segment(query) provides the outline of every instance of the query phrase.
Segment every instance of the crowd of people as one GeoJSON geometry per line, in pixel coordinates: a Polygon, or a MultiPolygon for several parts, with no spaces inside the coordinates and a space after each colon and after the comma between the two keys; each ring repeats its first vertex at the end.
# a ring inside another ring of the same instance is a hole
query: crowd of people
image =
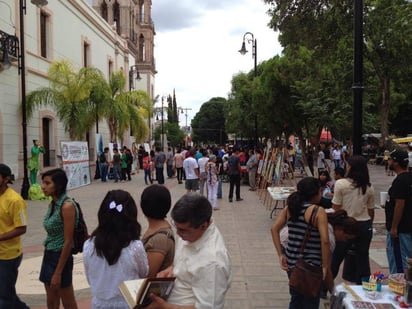
{"type": "MultiPolygon", "coordinates": [[[[231,283],[231,264],[229,252],[219,231],[212,219],[213,210],[218,210],[218,198],[223,173],[229,177],[228,202],[242,201],[240,193],[240,177],[245,167],[249,177],[249,190],[256,190],[256,169],[262,157],[260,151],[244,151],[236,146],[231,149],[218,148],[180,149],[170,156],[157,148],[153,155],[143,151],[141,160],[146,186],[141,195],[140,206],[149,226],[143,233],[137,218],[137,204],[129,192],[121,189],[109,190],[103,199],[97,214],[98,224],[84,245],[83,257],[86,274],[93,295],[92,308],[129,308],[117,287],[125,280],[158,276],[176,276],[176,282],[168,302],[152,294],[149,308],[189,308],[223,308],[225,295],[231,283]],[[163,166],[167,165],[167,177],[172,179],[177,172],[177,185],[185,182],[186,193],[172,206],[170,191],[164,185],[163,166]],[[158,184],[153,184],[152,170],[154,170],[158,184]],[[171,221],[166,219],[171,209],[171,221]]],[[[357,155],[343,158],[342,152],[329,163],[324,159],[316,177],[305,177],[297,183],[296,191],[288,197],[287,204],[273,223],[271,233],[281,268],[290,275],[298,259],[305,232],[308,227],[313,230],[302,258],[307,262],[322,269],[324,284],[315,298],[310,298],[290,288],[291,298],[289,308],[318,308],[320,299],[333,290],[333,283],[349,250],[355,251],[354,283],[361,284],[362,278],[370,276],[369,248],[372,240],[375,205],[373,186],[370,181],[367,159],[357,155]]],[[[41,188],[50,201],[43,223],[46,233],[44,253],[38,279],[44,284],[48,308],[59,308],[61,302],[65,308],[77,308],[73,285],[73,257],[71,252],[74,228],[79,220],[79,210],[66,191],[68,180],[63,169],[53,169],[42,174],[41,188]]],[[[29,308],[17,296],[15,286],[19,266],[22,259],[22,246],[20,236],[26,232],[27,218],[25,200],[7,185],[12,182],[11,169],[6,165],[0,163],[0,270],[7,280],[0,284],[0,308],[29,308]]],[[[387,256],[391,274],[403,272],[407,264],[406,259],[412,256],[412,230],[408,220],[412,214],[412,175],[409,169],[408,152],[397,149],[389,154],[387,167],[397,175],[389,189],[385,207],[387,238],[387,256]]],[[[107,167],[129,152],[123,147],[121,156],[115,148],[113,158],[105,155],[107,167]]],[[[126,167],[124,176],[126,180],[130,170],[126,167]]],[[[335,147],[337,153],[341,147],[335,147]]]]}

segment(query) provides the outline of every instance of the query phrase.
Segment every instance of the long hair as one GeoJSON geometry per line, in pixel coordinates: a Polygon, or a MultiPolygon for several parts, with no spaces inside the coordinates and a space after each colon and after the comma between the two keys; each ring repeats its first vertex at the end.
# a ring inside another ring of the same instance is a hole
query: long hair
{"type": "Polygon", "coordinates": [[[56,169],[49,170],[42,174],[42,181],[45,177],[50,176],[54,184],[55,190],[54,194],[59,197],[66,193],[66,189],[68,181],[67,175],[66,174],[64,170],[60,168],[56,168],[56,169]]]}
{"type": "Polygon", "coordinates": [[[287,201],[289,213],[293,222],[295,222],[297,219],[304,203],[310,202],[315,196],[319,194],[320,190],[320,180],[313,177],[306,177],[298,182],[297,187],[297,191],[292,193],[288,198],[287,201]]]}
{"type": "Polygon", "coordinates": [[[97,255],[106,259],[109,265],[115,264],[118,260],[121,254],[122,249],[128,246],[132,240],[140,240],[141,226],[137,220],[137,207],[135,201],[129,193],[123,190],[112,190],[107,193],[101,204],[98,214],[98,225],[91,235],[94,239],[95,248],[97,255]]]}
{"type": "Polygon", "coordinates": [[[350,166],[350,168],[347,174],[347,178],[348,178],[352,179],[354,184],[355,188],[361,188],[362,190],[362,194],[365,194],[368,186],[371,186],[368,168],[366,159],[359,155],[355,155],[348,159],[348,163],[350,166]]]}

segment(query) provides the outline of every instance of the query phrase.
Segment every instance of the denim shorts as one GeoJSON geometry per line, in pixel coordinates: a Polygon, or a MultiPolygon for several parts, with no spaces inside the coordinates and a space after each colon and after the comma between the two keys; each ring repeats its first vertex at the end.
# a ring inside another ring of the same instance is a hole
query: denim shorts
{"type": "MultiPolygon", "coordinates": [[[[45,250],[42,262],[39,280],[45,284],[50,285],[52,277],[54,273],[58,263],[61,252],[57,252],[45,250]]],[[[61,283],[60,288],[66,288],[72,286],[73,262],[73,257],[74,256],[70,255],[64,267],[61,277],[61,283]]]]}

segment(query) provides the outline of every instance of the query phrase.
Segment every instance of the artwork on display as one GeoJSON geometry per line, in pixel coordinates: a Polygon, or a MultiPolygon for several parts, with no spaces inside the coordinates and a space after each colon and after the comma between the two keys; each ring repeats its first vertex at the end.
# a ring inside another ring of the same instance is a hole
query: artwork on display
{"type": "Polygon", "coordinates": [[[275,166],[274,173],[272,173],[273,177],[272,180],[272,184],[277,185],[279,185],[280,180],[281,176],[281,170],[283,159],[283,151],[277,151],[275,159],[275,166]]]}
{"type": "Polygon", "coordinates": [[[91,183],[89,162],[89,158],[88,143],[80,141],[71,141],[69,142],[61,142],[60,146],[61,150],[63,169],[65,170],[68,180],[67,190],[76,188],[87,185],[91,183]]]}

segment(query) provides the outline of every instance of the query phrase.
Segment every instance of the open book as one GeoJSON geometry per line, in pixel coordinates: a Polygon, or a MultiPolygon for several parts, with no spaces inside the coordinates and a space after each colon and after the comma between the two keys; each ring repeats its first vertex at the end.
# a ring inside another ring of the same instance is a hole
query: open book
{"type": "Polygon", "coordinates": [[[151,301],[149,295],[153,293],[161,297],[166,300],[169,296],[173,288],[175,277],[169,277],[167,278],[146,278],[126,281],[122,282],[119,288],[123,296],[127,302],[130,308],[134,308],[137,305],[147,306],[151,301]]]}

